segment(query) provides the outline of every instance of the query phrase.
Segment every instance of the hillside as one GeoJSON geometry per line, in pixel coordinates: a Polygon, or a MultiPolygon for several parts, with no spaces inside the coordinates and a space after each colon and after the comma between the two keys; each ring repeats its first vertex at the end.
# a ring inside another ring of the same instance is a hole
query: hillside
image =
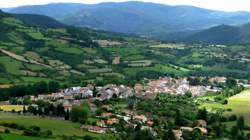
{"type": "Polygon", "coordinates": [[[186,42],[206,43],[209,44],[235,44],[240,43],[241,38],[240,37],[240,29],[236,27],[232,26],[225,25],[221,25],[219,26],[213,27],[199,32],[189,36],[186,38],[185,39],[186,42]]]}
{"type": "Polygon", "coordinates": [[[0,83],[9,84],[27,83],[41,81],[57,80],[66,83],[65,79],[71,78],[73,81],[74,77],[84,76],[86,74],[76,67],[77,63],[82,63],[83,59],[87,57],[92,57],[93,54],[98,53],[97,57],[102,55],[97,52],[98,44],[92,41],[97,36],[102,36],[102,32],[97,35],[92,31],[87,29],[77,29],[72,27],[60,28],[62,24],[44,16],[28,15],[14,15],[14,16],[0,12],[0,23],[1,27],[0,36],[0,76],[1,74],[0,83]],[[35,19],[39,19],[42,18],[49,22],[41,22],[35,19]],[[57,28],[47,28],[55,26],[57,28]],[[92,47],[93,51],[89,53],[92,47]],[[18,19],[22,19],[24,22],[18,19]],[[36,27],[32,26],[36,25],[36,27]]]}
{"type": "Polygon", "coordinates": [[[53,20],[44,24],[41,22],[35,26],[29,26],[34,22],[29,23],[30,20],[23,22],[12,15],[4,13],[0,13],[0,24],[1,28],[0,35],[0,84],[17,84],[34,83],[40,81],[57,81],[63,84],[68,84],[77,85],[95,82],[99,85],[103,85],[109,83],[113,83],[129,85],[133,85],[138,81],[145,77],[152,78],[169,75],[176,76],[190,76],[194,75],[211,76],[231,76],[239,78],[246,78],[249,74],[248,69],[250,68],[249,57],[249,48],[247,45],[229,46],[205,45],[193,44],[191,45],[179,43],[164,43],[143,38],[138,38],[115,33],[91,30],[86,28],[79,28],[67,26],[62,28],[47,28],[46,24],[55,21],[53,20]]]}
{"type": "Polygon", "coordinates": [[[246,24],[241,26],[237,26],[221,25],[217,26],[191,34],[186,37],[182,38],[185,42],[193,43],[197,43],[216,44],[246,44],[250,43],[250,31],[249,33],[250,28],[250,24],[246,24]]]}
{"type": "Polygon", "coordinates": [[[54,19],[47,16],[41,15],[24,14],[13,14],[13,16],[17,19],[18,19],[31,26],[38,26],[48,28],[63,28],[67,26],[63,24],[54,19]]]}
{"type": "Polygon", "coordinates": [[[151,3],[135,2],[124,2],[122,3],[105,3],[89,5],[79,4],[64,3],[43,5],[19,7],[12,9],[7,10],[8,12],[15,13],[43,14],[54,18],[66,24],[78,26],[82,26],[109,31],[135,34],[148,37],[153,37],[155,38],[169,40],[170,33],[181,32],[193,30],[199,30],[218,25],[225,24],[233,25],[247,23],[250,19],[250,14],[245,12],[235,12],[229,13],[227,12],[215,11],[188,6],[171,6],[151,3]],[[63,11],[65,12],[58,12],[63,11]]]}

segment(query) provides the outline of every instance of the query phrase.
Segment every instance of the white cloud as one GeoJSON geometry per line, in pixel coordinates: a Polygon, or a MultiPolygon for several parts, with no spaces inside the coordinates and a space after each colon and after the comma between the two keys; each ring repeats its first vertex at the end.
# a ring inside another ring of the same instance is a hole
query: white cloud
{"type": "MultiPolygon", "coordinates": [[[[167,4],[172,5],[191,5],[199,7],[217,10],[230,11],[250,11],[250,0],[140,0],[138,1],[143,1],[150,2],[167,4]]],[[[23,5],[30,5],[43,4],[61,2],[65,2],[84,3],[92,4],[95,3],[106,2],[110,1],[115,2],[127,1],[125,0],[0,0],[0,7],[13,7],[23,5]]]]}

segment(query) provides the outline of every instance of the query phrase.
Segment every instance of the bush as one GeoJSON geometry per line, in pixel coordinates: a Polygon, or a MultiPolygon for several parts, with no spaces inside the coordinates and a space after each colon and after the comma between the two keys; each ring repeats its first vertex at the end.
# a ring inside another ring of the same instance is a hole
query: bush
{"type": "Polygon", "coordinates": [[[28,136],[39,136],[39,132],[28,129],[27,129],[23,131],[23,135],[28,136]]]}
{"type": "Polygon", "coordinates": [[[43,132],[42,135],[46,137],[49,137],[53,135],[53,132],[51,130],[47,130],[43,132]]]}
{"type": "Polygon", "coordinates": [[[226,117],[225,116],[221,116],[219,119],[220,122],[227,122],[228,121],[226,117]]]}
{"type": "Polygon", "coordinates": [[[94,140],[94,138],[88,135],[84,136],[83,140],[94,140]]]}
{"type": "Polygon", "coordinates": [[[229,115],[228,121],[236,121],[237,120],[237,116],[235,115],[231,115],[230,117],[229,115]]]}
{"type": "Polygon", "coordinates": [[[41,128],[40,130],[40,127],[36,126],[30,126],[30,130],[31,129],[35,131],[40,132],[41,128]]]}
{"type": "Polygon", "coordinates": [[[9,129],[5,129],[4,133],[8,134],[9,132],[10,134],[10,130],[9,129]]]}

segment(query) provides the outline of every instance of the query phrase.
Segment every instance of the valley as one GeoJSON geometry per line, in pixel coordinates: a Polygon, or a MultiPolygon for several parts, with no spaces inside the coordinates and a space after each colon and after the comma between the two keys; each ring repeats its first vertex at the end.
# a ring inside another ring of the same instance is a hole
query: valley
{"type": "Polygon", "coordinates": [[[250,52],[248,28],[250,12],[227,12],[217,11],[188,6],[171,6],[159,4],[140,2],[123,2],[121,3],[83,4],[71,3],[59,3],[3,9],[9,13],[0,11],[0,140],[161,140],[217,140],[221,139],[244,140],[250,139],[250,120],[249,116],[250,88],[250,52]],[[58,12],[60,8],[63,12],[58,12]]]}

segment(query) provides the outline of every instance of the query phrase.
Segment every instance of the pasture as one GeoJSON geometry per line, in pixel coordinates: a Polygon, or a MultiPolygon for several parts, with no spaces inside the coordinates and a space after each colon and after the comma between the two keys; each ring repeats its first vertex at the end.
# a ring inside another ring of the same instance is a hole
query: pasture
{"type": "MultiPolygon", "coordinates": [[[[48,118],[44,118],[32,116],[26,116],[11,114],[0,114],[0,123],[14,123],[27,127],[34,126],[38,126],[42,129],[40,130],[50,130],[52,131],[54,136],[61,136],[65,135],[67,136],[71,136],[76,135],[74,136],[82,137],[86,135],[89,135],[98,138],[103,139],[113,137],[109,135],[100,135],[88,132],[81,129],[80,128],[81,124],[77,123],[73,123],[69,121],[65,121],[58,119],[48,118]]],[[[13,135],[8,135],[5,137],[11,138],[12,136],[13,135]]],[[[14,136],[13,136],[14,138],[16,137],[14,136]]],[[[48,139],[43,139],[46,140],[48,139]]],[[[53,140],[55,139],[50,139],[53,140]]]]}
{"type": "Polygon", "coordinates": [[[223,105],[218,103],[213,102],[209,103],[204,103],[200,106],[202,107],[206,107],[208,110],[209,111],[215,111],[219,109],[227,110],[228,109],[232,109],[232,111],[227,111],[224,113],[226,116],[234,114],[238,116],[244,116],[245,120],[247,124],[250,124],[250,89],[247,89],[241,92],[241,93],[231,97],[228,99],[228,103],[227,105],[223,105]]]}

